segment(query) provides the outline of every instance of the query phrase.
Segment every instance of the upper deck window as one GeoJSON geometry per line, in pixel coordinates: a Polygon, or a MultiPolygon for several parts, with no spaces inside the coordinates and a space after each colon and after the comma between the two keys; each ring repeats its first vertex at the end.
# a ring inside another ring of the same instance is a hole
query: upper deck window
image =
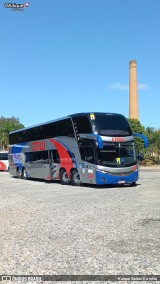
{"type": "Polygon", "coordinates": [[[72,117],[74,125],[77,129],[78,133],[92,133],[92,130],[90,122],[88,117],[86,116],[81,116],[77,117],[73,117],[73,119],[72,117]]]}
{"type": "Polygon", "coordinates": [[[99,115],[95,115],[95,119],[91,121],[93,129],[93,132],[100,135],[109,136],[113,136],[111,137],[118,136],[125,136],[132,135],[132,131],[127,120],[123,115],[111,114],[97,114],[99,115]]]}

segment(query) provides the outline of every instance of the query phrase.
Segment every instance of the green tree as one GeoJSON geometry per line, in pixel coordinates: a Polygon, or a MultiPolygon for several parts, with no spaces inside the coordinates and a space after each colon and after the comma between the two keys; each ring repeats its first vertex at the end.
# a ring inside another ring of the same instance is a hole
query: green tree
{"type": "Polygon", "coordinates": [[[4,150],[8,148],[8,136],[9,132],[19,129],[24,127],[24,125],[20,123],[20,122],[19,118],[15,118],[15,117],[8,118],[1,116],[0,119],[0,146],[2,150],[4,150]]]}
{"type": "Polygon", "coordinates": [[[145,130],[147,138],[148,136],[149,141],[149,145],[148,154],[149,158],[150,158],[157,163],[159,163],[160,153],[160,130],[156,130],[156,129],[152,127],[147,127],[145,130]]]}
{"type": "Polygon", "coordinates": [[[152,151],[153,149],[152,154],[152,155],[155,159],[157,163],[159,163],[160,149],[160,130],[159,130],[157,131],[156,131],[152,134],[151,139],[152,151]]]}
{"type": "Polygon", "coordinates": [[[147,127],[145,130],[146,135],[149,140],[148,156],[148,158],[153,159],[154,155],[154,149],[153,151],[154,145],[154,140],[153,136],[154,138],[155,129],[152,127],[147,127]]]}
{"type": "MultiPolygon", "coordinates": [[[[132,130],[133,134],[135,133],[144,134],[145,136],[145,130],[144,126],[142,126],[139,120],[135,119],[128,119],[128,121],[132,130]]],[[[139,153],[145,154],[146,152],[145,148],[144,147],[144,143],[142,139],[138,137],[135,137],[136,150],[138,154],[139,153]]]]}

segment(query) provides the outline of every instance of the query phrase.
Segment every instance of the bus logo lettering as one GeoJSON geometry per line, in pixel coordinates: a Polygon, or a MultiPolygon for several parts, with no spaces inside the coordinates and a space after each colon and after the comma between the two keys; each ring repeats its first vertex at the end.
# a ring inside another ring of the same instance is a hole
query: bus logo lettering
{"type": "Polygon", "coordinates": [[[124,138],[120,137],[113,137],[112,140],[114,142],[124,142],[124,138]]]}
{"type": "Polygon", "coordinates": [[[32,142],[32,151],[42,151],[46,149],[46,142],[44,141],[35,141],[37,142],[32,142]]]}

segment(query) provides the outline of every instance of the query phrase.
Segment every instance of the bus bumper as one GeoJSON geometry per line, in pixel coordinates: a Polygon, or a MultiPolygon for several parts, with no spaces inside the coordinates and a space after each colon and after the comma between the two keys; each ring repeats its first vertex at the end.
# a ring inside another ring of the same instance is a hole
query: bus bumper
{"type": "Polygon", "coordinates": [[[136,182],[138,179],[138,171],[138,170],[131,173],[123,175],[115,175],[107,173],[96,172],[96,184],[128,184],[136,182]]]}

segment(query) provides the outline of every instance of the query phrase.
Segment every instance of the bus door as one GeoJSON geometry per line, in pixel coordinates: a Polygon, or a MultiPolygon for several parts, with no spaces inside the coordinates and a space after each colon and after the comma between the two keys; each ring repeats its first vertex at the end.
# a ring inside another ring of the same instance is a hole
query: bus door
{"type": "Polygon", "coordinates": [[[83,138],[79,144],[80,153],[81,157],[82,160],[93,164],[95,163],[96,155],[95,151],[96,147],[95,145],[95,141],[91,140],[92,139],[87,139],[83,138]]]}
{"type": "Polygon", "coordinates": [[[80,153],[81,158],[84,163],[84,167],[81,168],[80,171],[82,182],[90,183],[94,183],[95,181],[95,171],[93,166],[96,162],[96,145],[94,140],[90,139],[83,138],[79,143],[79,147],[80,153]]]}
{"type": "Polygon", "coordinates": [[[27,165],[27,169],[30,177],[33,178],[45,179],[46,174],[47,176],[48,168],[48,151],[37,151],[35,152],[30,152],[29,155],[29,161],[27,165]]]}
{"type": "Polygon", "coordinates": [[[57,150],[50,150],[48,151],[49,161],[49,168],[51,179],[58,179],[59,167],[59,163],[60,161],[59,156],[57,150]]]}

